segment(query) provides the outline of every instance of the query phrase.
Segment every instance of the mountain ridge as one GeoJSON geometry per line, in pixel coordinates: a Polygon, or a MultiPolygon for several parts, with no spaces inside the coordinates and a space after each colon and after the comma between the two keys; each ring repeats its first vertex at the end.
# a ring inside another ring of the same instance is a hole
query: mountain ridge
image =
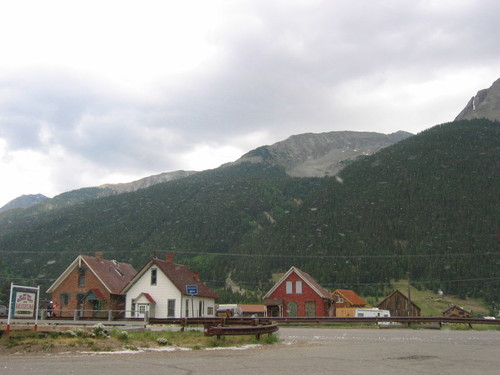
{"type": "MultiPolygon", "coordinates": [[[[388,135],[374,132],[333,131],[324,133],[309,133],[294,135],[284,140],[268,146],[262,146],[249,152],[236,161],[223,164],[222,167],[249,161],[254,162],[261,162],[284,167],[286,172],[293,177],[322,177],[338,173],[343,167],[358,157],[372,154],[377,151],[412,135],[411,133],[400,131],[388,135]],[[269,157],[264,158],[256,156],[265,149],[269,157]]],[[[65,192],[49,199],[39,206],[38,210],[49,210],[65,205],[75,204],[90,199],[95,199],[122,193],[131,192],[157,184],[167,182],[186,177],[199,172],[179,170],[145,177],[128,183],[105,184],[93,187],[85,187],[65,192]]],[[[3,207],[11,207],[9,202],[3,207]]],[[[0,210],[0,212],[7,211],[11,208],[0,210]]],[[[28,208],[32,206],[25,206],[21,208],[28,208]]]]}
{"type": "Polygon", "coordinates": [[[486,118],[492,120],[500,121],[500,77],[492,84],[490,88],[479,90],[476,95],[471,98],[463,110],[459,113],[455,119],[455,121],[465,119],[486,118]]]}

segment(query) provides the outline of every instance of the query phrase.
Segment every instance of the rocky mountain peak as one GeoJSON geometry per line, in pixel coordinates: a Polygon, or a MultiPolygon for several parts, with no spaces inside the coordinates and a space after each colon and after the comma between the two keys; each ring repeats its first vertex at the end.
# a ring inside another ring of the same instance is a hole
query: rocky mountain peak
{"type": "Polygon", "coordinates": [[[9,211],[7,210],[22,208],[27,208],[39,203],[45,200],[50,199],[42,194],[29,194],[27,195],[23,195],[16,198],[9,202],[5,205],[0,208],[0,212],[9,211]]]}
{"type": "Polygon", "coordinates": [[[455,119],[456,120],[480,118],[487,118],[487,119],[500,121],[500,79],[497,79],[490,88],[478,91],[476,95],[472,97],[464,108],[455,119]]]}
{"type": "Polygon", "coordinates": [[[316,134],[308,133],[292,136],[285,140],[269,146],[263,146],[251,151],[240,158],[235,163],[249,162],[266,163],[282,166],[288,175],[295,177],[317,177],[332,176],[336,174],[346,165],[360,156],[373,154],[380,149],[391,145],[412,135],[413,134],[402,131],[387,135],[373,132],[336,131],[316,134]]]}

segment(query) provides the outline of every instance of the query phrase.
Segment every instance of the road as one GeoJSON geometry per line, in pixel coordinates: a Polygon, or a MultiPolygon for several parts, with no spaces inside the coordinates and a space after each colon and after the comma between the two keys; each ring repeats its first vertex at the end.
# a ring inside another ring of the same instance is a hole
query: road
{"type": "Polygon", "coordinates": [[[15,356],[0,357],[0,375],[32,374],[43,375],[100,373],[107,375],[143,375],[165,373],[172,375],[211,374],[224,375],[287,374],[359,374],[364,373],[391,374],[469,374],[498,374],[500,367],[500,331],[469,331],[390,329],[299,328],[281,328],[280,333],[283,342],[277,345],[241,350],[203,350],[156,353],[118,354],[103,354],[15,356]]]}

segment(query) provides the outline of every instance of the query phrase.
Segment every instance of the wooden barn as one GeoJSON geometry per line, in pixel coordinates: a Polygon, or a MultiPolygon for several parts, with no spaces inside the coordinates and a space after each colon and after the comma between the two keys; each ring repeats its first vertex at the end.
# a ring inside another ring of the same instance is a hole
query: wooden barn
{"type": "Polygon", "coordinates": [[[471,310],[456,306],[457,305],[453,305],[443,311],[442,312],[443,317],[454,317],[467,318],[471,318],[472,316],[472,312],[471,310]]]}
{"type": "Polygon", "coordinates": [[[385,310],[389,310],[392,317],[403,316],[421,316],[421,309],[414,303],[409,301],[408,297],[398,290],[396,290],[389,295],[376,306],[380,309],[385,310]]]}

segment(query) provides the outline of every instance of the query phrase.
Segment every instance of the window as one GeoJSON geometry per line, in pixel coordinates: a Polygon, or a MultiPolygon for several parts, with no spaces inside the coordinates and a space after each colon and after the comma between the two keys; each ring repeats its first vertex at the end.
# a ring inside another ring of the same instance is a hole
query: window
{"type": "Polygon", "coordinates": [[[169,299],[168,302],[168,309],[167,316],[170,317],[175,317],[175,304],[176,300],[174,299],[169,299]]]}
{"type": "Polygon", "coordinates": [[[293,292],[293,282],[291,281],[287,281],[286,284],[286,294],[292,294],[293,292]]]}
{"type": "Polygon", "coordinates": [[[207,307],[207,315],[211,316],[214,315],[214,307],[207,307]]]}
{"type": "Polygon", "coordinates": [[[132,299],[131,302],[131,317],[135,317],[136,310],[136,306],[135,299],[132,299]]]}
{"type": "Polygon", "coordinates": [[[151,285],[157,285],[157,269],[153,268],[152,270],[151,268],[151,285]]]}
{"type": "Polygon", "coordinates": [[[60,305],[63,306],[67,306],[69,303],[69,297],[70,297],[68,293],[61,293],[60,296],[60,305]]]}
{"type": "Polygon", "coordinates": [[[198,316],[201,317],[202,317],[204,312],[204,301],[202,300],[199,301],[199,305],[198,316]]]}
{"type": "Polygon", "coordinates": [[[85,287],[85,281],[86,269],[83,267],[79,267],[78,272],[78,286],[81,287],[85,287]]]}
{"type": "Polygon", "coordinates": [[[296,289],[296,294],[302,294],[302,281],[296,281],[295,287],[296,289]]]}

